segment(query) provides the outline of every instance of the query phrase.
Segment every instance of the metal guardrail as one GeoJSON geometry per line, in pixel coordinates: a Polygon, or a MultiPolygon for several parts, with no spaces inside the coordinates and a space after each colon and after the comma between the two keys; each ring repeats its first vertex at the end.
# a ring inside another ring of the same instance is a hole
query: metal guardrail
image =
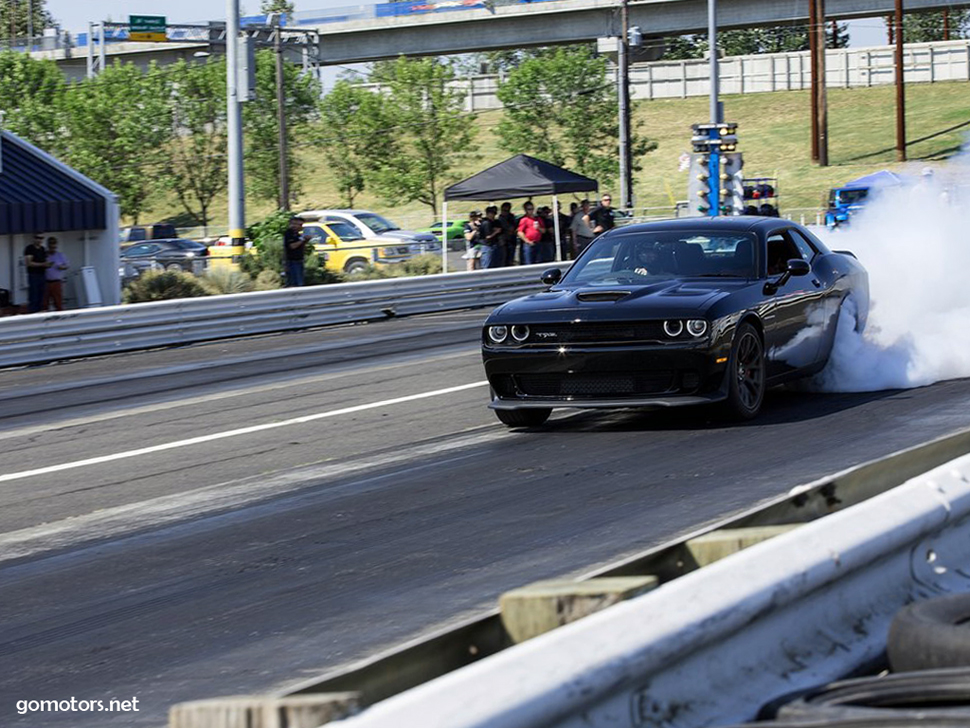
{"type": "Polygon", "coordinates": [[[538,265],[417,277],[357,282],[135,304],[52,313],[29,314],[0,320],[0,366],[4,367],[273,332],[495,305],[541,288],[538,275],[547,265],[538,265]]]}

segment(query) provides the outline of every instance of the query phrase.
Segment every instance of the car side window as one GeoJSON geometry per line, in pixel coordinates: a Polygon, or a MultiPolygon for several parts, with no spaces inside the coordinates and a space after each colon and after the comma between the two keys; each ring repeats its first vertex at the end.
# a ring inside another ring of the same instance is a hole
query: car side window
{"type": "Polygon", "coordinates": [[[769,236],[766,242],[766,271],[768,276],[781,275],[787,268],[787,261],[790,259],[803,257],[798,248],[785,233],[776,233],[769,236]]]}
{"type": "Polygon", "coordinates": [[[801,255],[806,261],[811,262],[818,252],[809,240],[808,240],[798,231],[790,228],[787,232],[792,241],[799,251],[801,255]]]}
{"type": "Polygon", "coordinates": [[[311,242],[317,243],[324,238],[323,229],[318,226],[313,226],[303,225],[302,229],[302,233],[310,237],[311,242]]]}
{"type": "Polygon", "coordinates": [[[150,254],[150,246],[146,244],[140,244],[138,245],[134,245],[128,248],[125,253],[126,257],[134,257],[150,254]]]}

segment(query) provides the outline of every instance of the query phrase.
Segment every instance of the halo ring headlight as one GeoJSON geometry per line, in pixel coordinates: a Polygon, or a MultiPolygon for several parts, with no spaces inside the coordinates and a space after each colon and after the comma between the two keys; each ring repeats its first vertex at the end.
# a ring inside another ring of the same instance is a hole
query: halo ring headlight
{"type": "Polygon", "coordinates": [[[708,326],[708,322],[703,319],[692,319],[687,321],[686,327],[689,334],[694,337],[701,337],[707,332],[708,326]]]}
{"type": "Polygon", "coordinates": [[[665,320],[663,326],[664,331],[670,338],[675,338],[681,335],[684,329],[684,323],[680,320],[665,320]]]}
{"type": "Polygon", "coordinates": [[[515,325],[511,327],[511,337],[517,342],[521,343],[528,339],[530,332],[528,325],[515,325]]]}
{"type": "Polygon", "coordinates": [[[494,343],[501,343],[505,341],[508,336],[508,327],[504,326],[489,326],[487,332],[489,339],[494,343]]]}

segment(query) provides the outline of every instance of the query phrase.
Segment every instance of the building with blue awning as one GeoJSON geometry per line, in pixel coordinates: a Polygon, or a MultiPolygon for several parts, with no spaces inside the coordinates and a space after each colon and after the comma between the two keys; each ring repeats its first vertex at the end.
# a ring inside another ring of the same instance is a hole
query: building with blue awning
{"type": "Polygon", "coordinates": [[[54,235],[70,263],[65,285],[65,308],[118,304],[120,300],[118,225],[119,215],[117,198],[113,193],[9,131],[0,130],[0,289],[6,290],[14,307],[27,302],[27,276],[22,253],[35,234],[54,235]]]}

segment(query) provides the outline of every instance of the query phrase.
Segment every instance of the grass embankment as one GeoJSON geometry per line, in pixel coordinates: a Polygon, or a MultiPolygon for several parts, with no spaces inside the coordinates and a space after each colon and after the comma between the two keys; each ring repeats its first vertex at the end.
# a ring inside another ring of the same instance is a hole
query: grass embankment
{"type": "MultiPolygon", "coordinates": [[[[895,163],[895,91],[893,86],[828,90],[829,130],[829,167],[821,168],[810,162],[810,99],[807,90],[723,96],[726,120],[739,122],[739,149],[745,153],[745,175],[778,177],[782,210],[819,209],[829,188],[882,168],[918,174],[922,167],[936,165],[958,151],[970,126],[952,131],[944,131],[970,120],[970,96],[967,82],[907,85],[907,129],[909,164],[895,163]]],[[[686,199],[687,173],[678,171],[678,158],[689,149],[690,124],[707,120],[708,97],[641,101],[635,106],[634,121],[641,123],[641,133],[658,142],[658,149],[641,159],[642,169],[634,178],[637,207],[672,209],[672,201],[686,199]]],[[[319,149],[300,145],[302,192],[298,209],[342,206],[319,149]]],[[[498,147],[494,131],[502,112],[494,109],[469,118],[478,128],[478,155],[469,155],[457,179],[469,176],[510,156],[498,147]]],[[[428,207],[417,203],[394,206],[366,192],[356,200],[355,207],[378,210],[405,226],[422,227],[433,218],[428,207]]],[[[175,201],[160,198],[158,207],[142,216],[142,220],[161,220],[176,216],[186,226],[184,213],[175,201]]],[[[250,201],[247,208],[248,221],[258,220],[274,208],[271,203],[250,201]]],[[[223,198],[212,209],[213,230],[225,228],[226,203],[223,198]]],[[[456,204],[448,213],[460,215],[482,204],[456,204]]]]}

